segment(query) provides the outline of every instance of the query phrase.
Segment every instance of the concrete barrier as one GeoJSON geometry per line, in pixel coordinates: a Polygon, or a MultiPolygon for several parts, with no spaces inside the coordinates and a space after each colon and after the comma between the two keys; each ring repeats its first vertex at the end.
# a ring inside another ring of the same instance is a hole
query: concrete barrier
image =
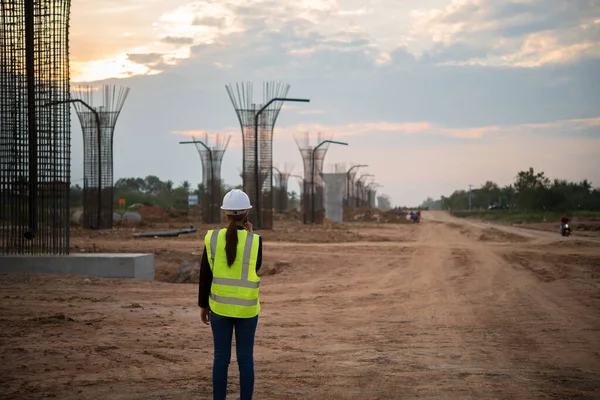
{"type": "Polygon", "coordinates": [[[6,255],[0,256],[0,273],[61,274],[68,274],[110,278],[129,278],[147,280],[154,280],[154,254],[127,254],[96,253],[82,254],[78,253],[64,256],[56,255],[6,255]]]}

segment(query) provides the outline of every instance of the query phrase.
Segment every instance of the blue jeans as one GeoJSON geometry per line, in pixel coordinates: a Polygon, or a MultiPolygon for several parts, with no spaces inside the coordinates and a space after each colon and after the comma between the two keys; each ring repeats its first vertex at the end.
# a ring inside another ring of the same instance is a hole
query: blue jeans
{"type": "Polygon", "coordinates": [[[228,373],[228,369],[231,359],[231,353],[233,332],[235,326],[236,350],[240,379],[240,400],[251,400],[253,395],[254,385],[254,360],[253,355],[254,341],[258,320],[258,315],[252,318],[238,318],[226,317],[210,312],[210,324],[212,329],[214,342],[214,357],[212,377],[213,383],[213,400],[222,400],[226,399],[228,373]]]}

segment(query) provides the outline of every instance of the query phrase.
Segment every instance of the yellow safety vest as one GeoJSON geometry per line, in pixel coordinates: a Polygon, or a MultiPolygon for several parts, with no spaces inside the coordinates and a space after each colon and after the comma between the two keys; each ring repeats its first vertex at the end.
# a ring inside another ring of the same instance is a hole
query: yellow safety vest
{"type": "Polygon", "coordinates": [[[241,318],[252,318],[260,313],[259,290],[260,279],[256,273],[256,267],[259,245],[259,235],[243,230],[237,230],[238,238],[238,243],[235,262],[228,267],[225,248],[226,240],[226,229],[209,230],[205,237],[205,242],[208,259],[213,276],[209,301],[210,309],[218,315],[241,318]]]}

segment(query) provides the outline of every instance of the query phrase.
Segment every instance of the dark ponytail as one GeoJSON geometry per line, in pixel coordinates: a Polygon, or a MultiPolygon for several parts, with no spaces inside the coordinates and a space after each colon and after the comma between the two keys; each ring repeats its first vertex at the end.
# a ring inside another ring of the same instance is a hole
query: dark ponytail
{"type": "Polygon", "coordinates": [[[238,223],[242,221],[245,215],[230,215],[229,217],[230,221],[226,233],[226,243],[225,247],[226,253],[227,263],[229,267],[234,263],[237,255],[238,237],[237,227],[238,223]]]}

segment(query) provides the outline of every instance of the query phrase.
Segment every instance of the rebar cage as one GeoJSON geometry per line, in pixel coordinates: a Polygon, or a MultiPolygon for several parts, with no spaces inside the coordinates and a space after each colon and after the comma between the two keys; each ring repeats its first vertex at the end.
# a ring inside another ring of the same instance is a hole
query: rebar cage
{"type": "Polygon", "coordinates": [[[250,211],[250,220],[256,221],[258,212],[264,229],[273,229],[273,205],[272,170],[273,164],[272,137],[275,124],[283,103],[279,101],[272,102],[258,117],[258,155],[256,150],[255,129],[255,119],[259,110],[272,99],[286,97],[291,85],[274,82],[263,82],[263,103],[258,105],[253,102],[253,86],[251,82],[226,85],[226,89],[236,112],[242,130],[243,148],[243,189],[248,195],[252,203],[256,203],[257,195],[260,194],[260,205],[255,204],[250,211]],[[258,156],[259,181],[257,186],[256,177],[256,162],[258,156]]]}
{"type": "Polygon", "coordinates": [[[323,193],[324,183],[321,176],[325,156],[329,147],[329,143],[325,143],[315,151],[313,151],[317,146],[325,140],[331,140],[333,135],[325,136],[319,131],[317,138],[317,143],[311,147],[309,133],[305,133],[296,135],[295,139],[303,159],[304,174],[303,191],[303,217],[304,223],[312,222],[320,224],[323,223],[325,217],[323,193]],[[313,172],[313,152],[314,154],[314,175],[313,172]]]}
{"type": "Polygon", "coordinates": [[[290,175],[293,169],[293,165],[285,163],[283,171],[277,167],[273,168],[275,173],[274,175],[275,185],[273,189],[273,198],[274,210],[278,213],[282,214],[288,210],[288,183],[290,175]]]}
{"type": "Polygon", "coordinates": [[[70,90],[68,29],[70,12],[70,0],[1,0],[0,5],[0,254],[69,254],[70,135],[70,107],[68,103],[70,90]]]}
{"type": "Polygon", "coordinates": [[[95,110],[95,113],[79,102],[74,104],[80,122],[83,135],[84,165],[83,171],[84,183],[84,209],[82,222],[84,228],[111,229],[113,224],[114,197],[113,180],[113,140],[115,127],[119,116],[130,89],[125,87],[118,87],[106,85],[98,87],[83,85],[76,88],[73,92],[73,98],[84,102],[95,110]],[[95,101],[100,96],[102,105],[95,106],[95,101]]]}
{"type": "Polygon", "coordinates": [[[352,208],[357,205],[357,197],[356,192],[357,194],[355,182],[357,171],[354,170],[347,173],[346,201],[346,206],[352,208]]]}
{"type": "MultiPolygon", "coordinates": [[[[305,210],[304,209],[304,202],[305,204],[304,198],[304,194],[305,186],[304,182],[305,182],[303,178],[297,177],[299,189],[299,194],[298,192],[299,198],[299,211],[305,210]]],[[[306,222],[307,221],[303,222],[306,223],[306,222]]]]}
{"type": "MultiPolygon", "coordinates": [[[[232,135],[228,135],[225,139],[222,135],[214,135],[214,145],[210,146],[208,133],[201,138],[206,147],[199,143],[195,143],[198,152],[202,162],[202,175],[203,197],[200,199],[202,208],[202,215],[204,223],[216,223],[221,222],[221,213],[220,206],[223,195],[224,196],[221,176],[222,162],[223,157],[232,135]]],[[[193,137],[194,142],[201,140],[193,137]]]]}
{"type": "Polygon", "coordinates": [[[368,190],[371,183],[367,180],[363,181],[359,179],[355,182],[356,198],[356,207],[369,207],[369,197],[368,190]]]}

